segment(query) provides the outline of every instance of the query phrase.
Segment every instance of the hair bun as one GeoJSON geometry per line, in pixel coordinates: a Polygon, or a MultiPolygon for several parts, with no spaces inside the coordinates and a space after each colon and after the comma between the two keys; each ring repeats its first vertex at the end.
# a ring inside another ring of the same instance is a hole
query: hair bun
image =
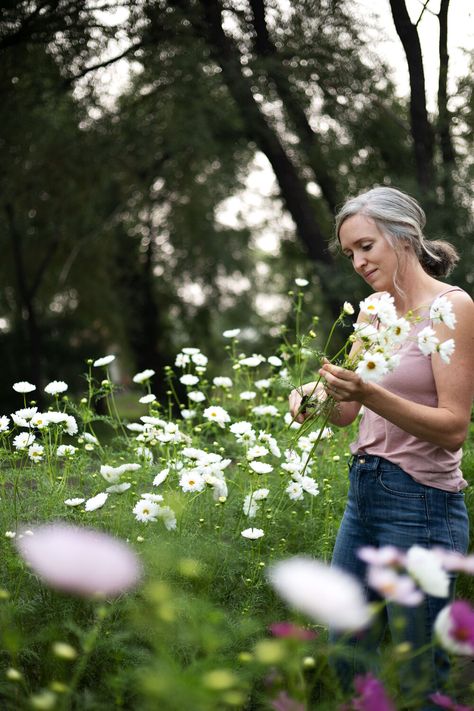
{"type": "Polygon", "coordinates": [[[419,259],[423,268],[430,276],[437,277],[447,277],[452,271],[459,260],[459,256],[454,246],[450,243],[444,240],[428,240],[424,239],[421,245],[422,249],[419,259]]]}

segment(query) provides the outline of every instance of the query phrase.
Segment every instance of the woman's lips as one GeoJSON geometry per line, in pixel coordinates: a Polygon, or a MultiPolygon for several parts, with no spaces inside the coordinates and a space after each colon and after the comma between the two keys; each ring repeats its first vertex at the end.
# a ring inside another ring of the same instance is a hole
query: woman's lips
{"type": "Polygon", "coordinates": [[[377,268],[374,269],[368,272],[364,275],[364,278],[369,281],[370,281],[373,276],[377,271],[377,268]]]}

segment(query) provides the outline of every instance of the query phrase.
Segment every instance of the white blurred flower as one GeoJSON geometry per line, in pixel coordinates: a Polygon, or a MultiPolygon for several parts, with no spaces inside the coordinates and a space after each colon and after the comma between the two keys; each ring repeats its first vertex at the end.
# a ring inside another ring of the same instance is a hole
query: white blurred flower
{"type": "Polygon", "coordinates": [[[134,432],[142,432],[145,430],[145,426],[139,423],[130,423],[126,425],[127,429],[134,432]]]}
{"type": "Polygon", "coordinates": [[[101,465],[100,469],[100,473],[103,478],[109,483],[113,484],[118,482],[120,478],[125,472],[134,471],[140,469],[141,464],[132,463],[127,464],[123,464],[119,466],[115,467],[108,465],[101,465]]]}
{"type": "Polygon", "coordinates": [[[442,360],[449,365],[451,357],[454,352],[455,348],[455,343],[454,339],[448,339],[438,345],[437,350],[442,360]]]}
{"type": "Polygon", "coordinates": [[[251,461],[249,464],[250,468],[256,473],[260,475],[269,473],[273,471],[273,467],[269,464],[263,462],[255,461],[251,461]]]}
{"type": "Polygon", "coordinates": [[[449,593],[449,578],[446,572],[442,567],[441,561],[435,552],[417,545],[413,545],[407,552],[405,558],[405,566],[407,571],[415,581],[421,589],[429,595],[437,597],[447,597],[449,593]]]}
{"type": "Polygon", "coordinates": [[[275,367],[279,367],[283,365],[283,362],[279,357],[275,356],[270,356],[267,360],[269,364],[275,366],[275,367]]]}
{"type": "Polygon", "coordinates": [[[241,328],[236,328],[238,329],[233,329],[224,331],[222,335],[223,335],[224,338],[236,338],[240,333],[241,328]]]}
{"type": "Polygon", "coordinates": [[[28,449],[28,457],[33,461],[38,462],[43,460],[44,456],[44,446],[37,444],[32,444],[28,449]]]}
{"type": "Polygon", "coordinates": [[[140,498],[147,500],[147,501],[151,501],[155,503],[161,503],[163,500],[163,496],[159,494],[149,493],[143,493],[140,498]]]}
{"type": "Polygon", "coordinates": [[[196,417],[197,413],[196,410],[183,408],[180,413],[182,418],[186,420],[190,420],[196,417]]]}
{"type": "Polygon", "coordinates": [[[257,389],[262,390],[267,389],[270,387],[271,383],[269,379],[261,379],[254,382],[254,385],[257,389]]]}
{"type": "Polygon", "coordinates": [[[140,499],[133,508],[133,512],[135,515],[136,520],[147,523],[148,521],[156,522],[159,511],[159,507],[157,503],[144,499],[140,499]]]}
{"type": "Polygon", "coordinates": [[[78,426],[75,418],[71,415],[67,415],[65,421],[65,430],[68,435],[73,436],[78,433],[78,426]]]}
{"type": "Polygon", "coordinates": [[[285,424],[291,428],[289,429],[300,429],[301,425],[301,424],[295,421],[293,421],[293,418],[290,412],[286,412],[283,419],[284,419],[285,424]]]}
{"type": "Polygon", "coordinates": [[[379,338],[379,331],[372,324],[368,323],[361,321],[363,322],[357,322],[353,324],[354,336],[357,339],[367,342],[371,343],[379,338]]]}
{"type": "Polygon", "coordinates": [[[181,349],[184,354],[192,356],[200,353],[200,349],[195,347],[185,347],[181,349]]]}
{"type": "Polygon", "coordinates": [[[400,575],[390,568],[375,566],[369,566],[367,579],[368,585],[379,593],[383,597],[389,600],[405,606],[415,606],[421,603],[424,596],[416,587],[412,578],[405,575],[400,575]]]}
{"type": "Polygon", "coordinates": [[[7,416],[3,415],[5,416],[0,416],[0,433],[8,431],[10,422],[10,420],[7,416]]]}
{"type": "Polygon", "coordinates": [[[199,378],[195,375],[191,374],[184,374],[179,378],[180,382],[184,385],[191,386],[195,385],[199,382],[199,378]]]}
{"type": "Polygon", "coordinates": [[[14,437],[13,442],[13,446],[18,450],[23,450],[27,448],[34,443],[35,439],[35,435],[31,433],[23,432],[14,437]]]}
{"type": "Polygon", "coordinates": [[[136,450],[136,455],[141,458],[148,464],[152,464],[153,462],[153,452],[147,447],[143,446],[139,446],[136,450]]]}
{"type": "Polygon", "coordinates": [[[238,364],[245,366],[250,367],[257,367],[266,360],[265,359],[264,357],[259,355],[254,355],[241,359],[238,364]]]}
{"type": "Polygon", "coordinates": [[[196,365],[200,367],[204,367],[208,364],[208,359],[205,355],[201,353],[196,353],[198,354],[193,354],[191,357],[192,362],[196,365]]]}
{"type": "Polygon", "coordinates": [[[250,460],[266,456],[270,451],[265,447],[260,445],[256,445],[249,448],[247,452],[247,459],[250,460]]]}
{"type": "Polygon", "coordinates": [[[106,488],[106,493],[122,493],[131,488],[131,483],[127,482],[124,482],[120,484],[114,484],[106,488]]]}
{"type": "Polygon", "coordinates": [[[256,393],[253,391],[242,391],[239,396],[241,400],[248,401],[253,399],[256,397],[256,393]]]}
{"type": "Polygon", "coordinates": [[[155,401],[156,401],[156,395],[155,395],[151,393],[143,396],[139,398],[139,402],[142,404],[150,404],[155,401]]]}
{"type": "Polygon", "coordinates": [[[385,356],[380,353],[374,352],[376,353],[365,353],[361,360],[359,362],[355,371],[361,378],[365,382],[375,382],[388,373],[387,361],[385,356]]]}
{"type": "Polygon", "coordinates": [[[273,456],[277,457],[281,457],[281,452],[279,448],[278,444],[275,438],[271,435],[261,430],[258,436],[259,441],[264,442],[267,444],[273,456]]]}
{"type": "Polygon", "coordinates": [[[16,532],[7,530],[4,535],[5,535],[6,538],[8,538],[12,539],[16,537],[16,532]]]}
{"type": "Polygon", "coordinates": [[[254,518],[259,510],[259,505],[258,503],[251,494],[250,494],[245,497],[243,505],[243,510],[244,514],[250,518],[254,518]]]}
{"type": "Polygon", "coordinates": [[[435,324],[443,322],[449,329],[454,329],[456,322],[456,318],[450,300],[445,296],[438,296],[430,307],[430,318],[435,324]]]}
{"type": "Polygon", "coordinates": [[[245,538],[253,540],[255,540],[264,536],[264,532],[262,529],[256,528],[247,528],[241,532],[241,535],[245,538]]]}
{"type": "Polygon", "coordinates": [[[84,509],[89,512],[94,511],[102,507],[106,502],[108,497],[108,493],[102,492],[95,496],[88,499],[85,503],[84,509]]]}
{"type": "Polygon", "coordinates": [[[255,490],[253,493],[253,499],[257,501],[265,500],[268,497],[269,493],[269,489],[267,488],[262,488],[255,490]]]}
{"type": "Polygon", "coordinates": [[[288,485],[285,490],[291,500],[298,500],[302,499],[304,495],[304,491],[302,486],[300,482],[295,481],[291,481],[288,485]]]}
{"type": "Polygon", "coordinates": [[[202,402],[206,399],[206,396],[200,391],[189,391],[187,394],[188,398],[192,401],[197,403],[202,402]]]}
{"type": "Polygon", "coordinates": [[[71,445],[59,445],[56,451],[56,455],[59,457],[68,457],[72,456],[76,453],[77,449],[77,448],[71,445]]]}
{"type": "Polygon", "coordinates": [[[232,379],[228,377],[222,376],[217,376],[213,378],[213,383],[215,387],[230,388],[232,387],[233,383],[232,379]]]}
{"type": "Polygon", "coordinates": [[[167,468],[157,473],[153,481],[153,486],[158,486],[165,481],[169,473],[169,468],[167,468]]]}
{"type": "Polygon", "coordinates": [[[115,359],[115,355],[109,355],[102,357],[94,361],[93,366],[95,367],[99,367],[106,366],[113,362],[115,359]]]}
{"type": "Polygon", "coordinates": [[[354,313],[354,309],[353,305],[349,302],[345,301],[343,305],[343,312],[348,315],[353,315],[354,313]]]}
{"type": "Polygon", "coordinates": [[[159,510],[159,516],[162,520],[167,530],[175,530],[177,526],[176,516],[173,510],[168,506],[161,506],[159,510]]]}
{"type": "Polygon", "coordinates": [[[71,498],[64,500],[64,504],[70,507],[75,507],[80,505],[85,502],[85,498],[81,498],[77,497],[79,498],[71,498]]]}
{"type": "Polygon", "coordinates": [[[98,438],[93,435],[87,432],[83,432],[81,436],[87,443],[92,444],[98,445],[99,443],[98,438]]]}
{"type": "Polygon", "coordinates": [[[226,423],[230,421],[230,417],[226,410],[219,406],[210,406],[203,411],[203,416],[210,421],[215,422],[221,427],[224,427],[226,423]]]}
{"type": "Polygon", "coordinates": [[[258,416],[269,416],[276,417],[279,413],[277,407],[273,405],[260,405],[252,408],[252,412],[258,416]]]}
{"type": "Polygon", "coordinates": [[[239,421],[230,425],[229,430],[235,435],[239,435],[248,434],[253,432],[252,424],[247,421],[239,421]]]}
{"type": "Polygon", "coordinates": [[[302,476],[299,482],[302,486],[305,492],[313,496],[317,496],[319,493],[319,485],[312,477],[304,475],[306,476],[302,476]]]}
{"type": "Polygon", "coordinates": [[[435,352],[439,343],[439,340],[436,336],[435,331],[430,327],[428,326],[419,331],[417,339],[418,346],[421,351],[424,355],[429,355],[435,352]]]}
{"type": "Polygon", "coordinates": [[[294,280],[296,285],[303,288],[304,287],[308,286],[309,282],[308,280],[301,278],[295,278],[295,280],[294,280]]]}
{"type": "Polygon", "coordinates": [[[45,386],[44,391],[48,394],[52,395],[56,395],[66,391],[68,389],[68,385],[63,381],[52,381],[45,386]]]}
{"type": "Polygon", "coordinates": [[[183,368],[190,363],[190,358],[187,354],[180,353],[176,356],[175,365],[177,367],[183,368]]]}
{"type": "Polygon", "coordinates": [[[15,391],[22,394],[26,394],[32,392],[36,389],[36,386],[26,381],[20,381],[15,383],[12,387],[15,391]]]}
{"type": "Polygon", "coordinates": [[[372,614],[364,595],[363,587],[356,578],[343,571],[313,559],[302,557],[294,557],[270,566],[268,573],[269,581],[282,598],[289,604],[318,622],[342,631],[354,631],[367,627],[370,622],[372,614]]]}
{"type": "Polygon", "coordinates": [[[132,379],[134,383],[141,384],[147,381],[154,375],[155,375],[155,371],[152,369],[147,369],[134,375],[132,379]]]}

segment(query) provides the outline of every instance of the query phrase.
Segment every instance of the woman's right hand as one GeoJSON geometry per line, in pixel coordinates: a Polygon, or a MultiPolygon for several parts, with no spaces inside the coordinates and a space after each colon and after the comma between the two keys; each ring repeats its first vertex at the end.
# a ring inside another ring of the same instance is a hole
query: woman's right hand
{"type": "Polygon", "coordinates": [[[311,414],[311,409],[299,411],[301,407],[302,399],[306,396],[312,400],[316,400],[322,402],[326,399],[327,395],[322,382],[310,382],[292,390],[289,396],[289,409],[292,416],[299,423],[303,423],[311,414]]]}

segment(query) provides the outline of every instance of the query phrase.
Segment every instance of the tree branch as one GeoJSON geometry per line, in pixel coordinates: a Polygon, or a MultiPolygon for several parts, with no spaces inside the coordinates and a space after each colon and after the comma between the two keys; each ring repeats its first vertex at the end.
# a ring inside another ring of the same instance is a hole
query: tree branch
{"type": "Polygon", "coordinates": [[[144,46],[145,42],[141,40],[131,45],[120,54],[108,59],[85,68],[81,72],[69,77],[64,80],[64,86],[68,87],[76,81],[84,77],[89,73],[98,69],[107,67],[123,58],[138,49],[144,46]]]}

